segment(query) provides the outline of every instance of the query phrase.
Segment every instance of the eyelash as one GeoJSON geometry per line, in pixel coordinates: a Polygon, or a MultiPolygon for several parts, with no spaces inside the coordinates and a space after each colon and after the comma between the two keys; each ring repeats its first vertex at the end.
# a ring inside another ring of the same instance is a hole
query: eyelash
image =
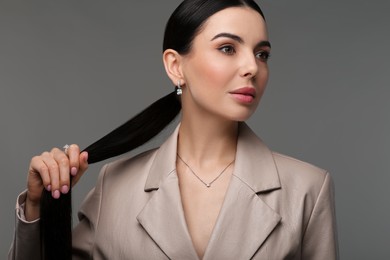
{"type": "MultiPolygon", "coordinates": [[[[262,50],[262,51],[257,52],[255,55],[257,58],[265,62],[269,60],[270,56],[271,56],[269,51],[262,50]]],[[[220,47],[219,50],[227,55],[232,55],[237,52],[236,51],[233,46],[229,45],[227,45],[220,47]],[[230,50],[227,50],[228,49],[230,50]]]]}
{"type": "Polygon", "coordinates": [[[270,52],[268,51],[263,51],[265,50],[261,51],[260,51],[256,53],[256,56],[260,55],[259,59],[263,60],[264,61],[268,61],[271,56],[270,52]],[[266,57],[261,57],[264,56],[266,57]]]}
{"type": "Polygon", "coordinates": [[[226,55],[231,55],[235,53],[236,52],[233,46],[227,45],[220,47],[219,50],[222,51],[222,52],[228,54],[226,55]],[[231,51],[223,51],[227,49],[227,48],[231,49],[229,50],[231,51]]]}

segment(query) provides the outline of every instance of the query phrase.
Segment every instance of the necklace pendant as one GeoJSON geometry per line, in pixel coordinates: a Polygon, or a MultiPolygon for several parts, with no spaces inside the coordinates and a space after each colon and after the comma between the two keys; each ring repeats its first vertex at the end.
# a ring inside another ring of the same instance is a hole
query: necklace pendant
{"type": "Polygon", "coordinates": [[[210,188],[212,183],[214,183],[226,170],[229,166],[233,164],[234,160],[227,165],[219,174],[219,175],[214,178],[210,183],[207,183],[198,176],[186,162],[182,159],[178,153],[177,152],[177,157],[184,163],[196,178],[201,182],[208,188],[210,188]]]}

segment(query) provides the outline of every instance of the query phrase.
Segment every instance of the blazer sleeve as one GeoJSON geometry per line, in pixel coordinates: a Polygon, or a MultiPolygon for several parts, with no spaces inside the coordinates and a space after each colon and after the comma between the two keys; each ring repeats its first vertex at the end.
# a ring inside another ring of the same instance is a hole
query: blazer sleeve
{"type": "Polygon", "coordinates": [[[329,173],[327,173],[313,209],[303,237],[302,248],[302,259],[330,260],[339,259],[337,235],[337,230],[335,210],[334,189],[334,185],[329,173]]]}
{"type": "Polygon", "coordinates": [[[10,249],[8,255],[8,260],[18,260],[41,259],[40,244],[40,228],[39,219],[30,222],[25,220],[24,215],[23,205],[25,202],[27,194],[27,191],[23,191],[18,197],[16,202],[15,217],[15,228],[13,241],[10,249]]]}

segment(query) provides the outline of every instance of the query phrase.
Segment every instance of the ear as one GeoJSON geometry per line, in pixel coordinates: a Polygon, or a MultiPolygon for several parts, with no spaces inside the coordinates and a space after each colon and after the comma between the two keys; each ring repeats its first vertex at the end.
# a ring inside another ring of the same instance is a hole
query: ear
{"type": "Polygon", "coordinates": [[[178,81],[180,80],[182,85],[184,85],[184,78],[182,70],[181,61],[181,55],[176,51],[172,49],[168,49],[164,51],[163,56],[163,61],[166,72],[168,76],[171,80],[174,86],[177,86],[178,81]]]}

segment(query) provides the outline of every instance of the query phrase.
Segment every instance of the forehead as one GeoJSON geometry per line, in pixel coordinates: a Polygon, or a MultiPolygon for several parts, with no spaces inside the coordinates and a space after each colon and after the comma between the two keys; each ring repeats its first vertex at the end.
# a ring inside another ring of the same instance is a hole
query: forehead
{"type": "Polygon", "coordinates": [[[259,13],[251,8],[247,7],[231,7],[220,11],[209,17],[203,26],[198,36],[212,39],[216,34],[223,32],[227,32],[232,33],[238,35],[242,37],[248,37],[252,38],[257,41],[268,40],[268,35],[265,21],[259,13]]]}

